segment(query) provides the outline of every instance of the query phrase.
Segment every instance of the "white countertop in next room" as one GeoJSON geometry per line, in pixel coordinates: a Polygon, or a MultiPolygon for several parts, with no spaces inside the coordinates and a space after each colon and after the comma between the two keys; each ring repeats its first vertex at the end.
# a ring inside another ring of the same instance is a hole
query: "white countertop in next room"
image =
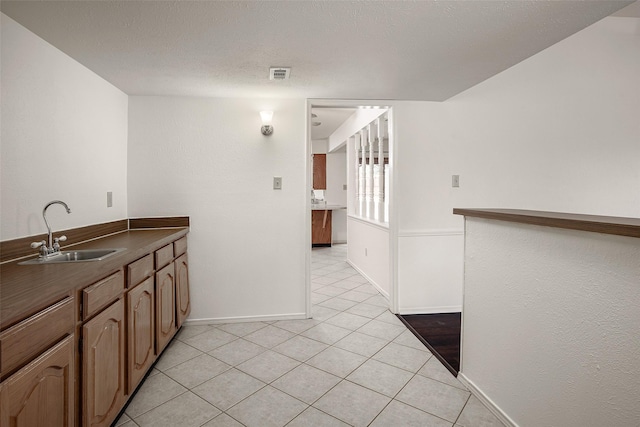
{"type": "Polygon", "coordinates": [[[322,203],[318,203],[316,204],[312,204],[312,210],[333,210],[346,209],[346,206],[342,205],[326,204],[322,203]]]}

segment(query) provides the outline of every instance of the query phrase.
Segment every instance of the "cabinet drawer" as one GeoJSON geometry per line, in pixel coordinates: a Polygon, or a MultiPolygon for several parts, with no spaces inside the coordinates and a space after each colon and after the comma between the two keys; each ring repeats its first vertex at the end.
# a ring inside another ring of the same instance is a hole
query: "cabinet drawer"
{"type": "Polygon", "coordinates": [[[109,304],[120,296],[125,288],[124,283],[123,273],[120,271],[82,290],[82,300],[83,304],[82,317],[84,321],[109,304]]]}
{"type": "Polygon", "coordinates": [[[153,260],[153,256],[154,255],[150,254],[132,263],[127,266],[127,285],[129,289],[140,283],[146,278],[151,276],[154,270],[153,260]]]}
{"type": "Polygon", "coordinates": [[[155,253],[155,261],[156,271],[167,265],[173,260],[173,244],[170,244],[158,250],[155,253]]]}
{"type": "Polygon", "coordinates": [[[187,251],[187,238],[186,236],[184,237],[179,239],[174,242],[174,253],[176,257],[177,257],[181,255],[187,251]]]}
{"type": "Polygon", "coordinates": [[[72,331],[75,322],[73,298],[69,297],[38,313],[10,328],[0,334],[0,346],[2,350],[0,356],[0,370],[3,376],[28,362],[48,348],[57,341],[72,331]]]}

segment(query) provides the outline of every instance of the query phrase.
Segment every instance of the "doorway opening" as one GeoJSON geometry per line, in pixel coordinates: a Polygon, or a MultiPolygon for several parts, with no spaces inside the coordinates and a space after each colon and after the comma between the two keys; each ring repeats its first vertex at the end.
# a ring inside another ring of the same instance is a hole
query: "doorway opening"
{"type": "Polygon", "coordinates": [[[395,312],[394,268],[395,258],[393,215],[393,139],[392,108],[388,106],[372,105],[371,102],[310,100],[307,106],[308,139],[307,143],[308,221],[309,243],[307,247],[307,316],[311,315],[310,262],[312,246],[329,246],[347,243],[347,263],[372,284],[386,299],[391,310],[395,312]]]}

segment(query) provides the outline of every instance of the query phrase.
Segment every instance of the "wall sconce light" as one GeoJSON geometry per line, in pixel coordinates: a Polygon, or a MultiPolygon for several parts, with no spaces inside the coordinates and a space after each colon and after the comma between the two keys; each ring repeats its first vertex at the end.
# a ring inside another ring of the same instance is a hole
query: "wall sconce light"
{"type": "Polygon", "coordinates": [[[273,127],[271,123],[273,116],[273,111],[261,111],[260,113],[262,121],[261,133],[266,136],[271,135],[273,132],[273,127]]]}

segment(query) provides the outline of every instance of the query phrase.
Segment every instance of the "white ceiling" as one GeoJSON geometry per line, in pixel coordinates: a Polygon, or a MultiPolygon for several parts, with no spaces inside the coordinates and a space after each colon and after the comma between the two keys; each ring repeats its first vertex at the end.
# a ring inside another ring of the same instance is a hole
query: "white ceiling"
{"type": "Polygon", "coordinates": [[[445,100],[515,64],[627,5],[630,1],[615,0],[579,1],[276,1],[4,1],[0,3],[3,12],[130,95],[175,95],[188,96],[362,99],[445,100]],[[281,82],[268,80],[269,66],[292,66],[290,81],[281,82]]]}
{"type": "Polygon", "coordinates": [[[317,122],[322,123],[318,126],[311,126],[311,140],[322,139],[326,139],[356,111],[356,108],[343,108],[321,107],[313,107],[311,111],[312,113],[317,115],[317,118],[312,118],[311,122],[317,122]]]}

